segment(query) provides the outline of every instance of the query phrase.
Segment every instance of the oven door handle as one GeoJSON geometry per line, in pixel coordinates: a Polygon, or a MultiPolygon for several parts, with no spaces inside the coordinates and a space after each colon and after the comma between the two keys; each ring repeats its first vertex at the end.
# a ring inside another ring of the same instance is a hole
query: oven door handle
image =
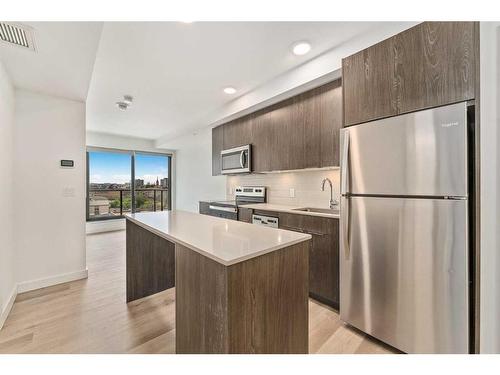
{"type": "Polygon", "coordinates": [[[235,213],[237,212],[237,209],[233,207],[225,207],[219,206],[209,205],[209,209],[219,211],[221,211],[235,213]]]}

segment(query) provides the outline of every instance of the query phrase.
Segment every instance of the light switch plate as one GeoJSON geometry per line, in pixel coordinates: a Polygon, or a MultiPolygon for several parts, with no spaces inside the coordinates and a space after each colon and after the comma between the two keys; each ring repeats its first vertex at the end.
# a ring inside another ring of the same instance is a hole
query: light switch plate
{"type": "Polygon", "coordinates": [[[65,197],[74,197],[75,195],[75,189],[72,187],[64,187],[62,190],[62,196],[65,197]]]}
{"type": "Polygon", "coordinates": [[[295,190],[294,188],[290,188],[289,191],[289,196],[292,198],[296,197],[295,196],[295,190]]]}

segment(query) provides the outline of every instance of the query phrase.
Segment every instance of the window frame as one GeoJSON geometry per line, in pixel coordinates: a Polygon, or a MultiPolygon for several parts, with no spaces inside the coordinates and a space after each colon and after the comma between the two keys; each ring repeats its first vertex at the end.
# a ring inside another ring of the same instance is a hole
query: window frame
{"type": "Polygon", "coordinates": [[[172,162],[173,154],[167,152],[165,153],[148,151],[116,149],[100,147],[88,146],[86,149],[86,221],[89,222],[123,219],[125,215],[105,217],[91,217],[89,212],[90,208],[90,176],[89,153],[92,152],[104,152],[128,154],[131,158],[131,190],[130,188],[131,196],[131,212],[136,213],[135,190],[135,159],[136,155],[154,155],[168,157],[168,183],[167,204],[168,210],[172,210],[172,189],[173,191],[172,182],[172,162]]]}

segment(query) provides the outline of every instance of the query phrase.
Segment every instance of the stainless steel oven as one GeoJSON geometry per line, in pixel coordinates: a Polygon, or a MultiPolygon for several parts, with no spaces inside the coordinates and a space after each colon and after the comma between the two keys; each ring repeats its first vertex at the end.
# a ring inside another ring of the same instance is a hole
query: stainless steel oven
{"type": "Polygon", "coordinates": [[[266,202],[266,187],[260,186],[240,186],[235,188],[235,200],[217,201],[200,201],[200,213],[208,215],[227,219],[238,220],[239,218],[240,212],[239,208],[247,204],[264,203],[266,202]]]}
{"type": "Polygon", "coordinates": [[[251,172],[251,145],[245,145],[243,146],[237,147],[221,151],[221,174],[232,174],[247,173],[251,172]]]}

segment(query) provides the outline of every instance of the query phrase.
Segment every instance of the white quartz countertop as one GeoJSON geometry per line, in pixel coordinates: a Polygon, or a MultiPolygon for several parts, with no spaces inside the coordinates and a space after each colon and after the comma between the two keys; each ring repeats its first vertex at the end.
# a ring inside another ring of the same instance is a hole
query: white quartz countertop
{"type": "Polygon", "coordinates": [[[130,214],[125,214],[126,218],[140,226],[172,242],[178,243],[227,266],[234,264],[286,247],[311,239],[311,235],[278,229],[270,228],[242,222],[178,210],[173,211],[149,212],[130,214]]]}
{"type": "MultiPolygon", "coordinates": [[[[242,207],[257,210],[269,211],[282,212],[296,214],[314,216],[324,217],[331,218],[338,218],[341,216],[338,214],[334,214],[317,212],[303,211],[296,210],[301,208],[308,207],[303,205],[301,206],[295,206],[275,204],[259,203],[254,204],[246,204],[242,207]]],[[[326,207],[315,207],[318,208],[328,208],[326,207]]]]}

